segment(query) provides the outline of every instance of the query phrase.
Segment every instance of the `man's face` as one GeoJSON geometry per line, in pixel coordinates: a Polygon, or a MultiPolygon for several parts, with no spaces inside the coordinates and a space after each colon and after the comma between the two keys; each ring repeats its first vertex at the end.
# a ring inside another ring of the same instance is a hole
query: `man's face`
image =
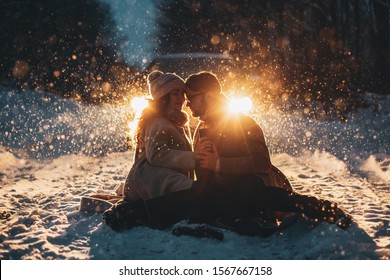
{"type": "Polygon", "coordinates": [[[205,111],[204,105],[205,107],[205,105],[203,101],[204,99],[204,94],[200,94],[195,96],[187,98],[187,102],[186,106],[189,107],[192,113],[192,117],[196,118],[198,117],[202,117],[202,116],[205,111]]]}

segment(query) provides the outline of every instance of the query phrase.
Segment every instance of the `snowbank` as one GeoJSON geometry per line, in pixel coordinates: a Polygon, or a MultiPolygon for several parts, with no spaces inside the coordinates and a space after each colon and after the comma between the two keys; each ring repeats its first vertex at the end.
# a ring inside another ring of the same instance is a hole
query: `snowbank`
{"type": "Polygon", "coordinates": [[[6,211],[12,215],[0,222],[0,259],[390,259],[390,238],[389,125],[389,99],[380,100],[381,108],[371,107],[354,114],[345,122],[305,119],[296,114],[256,112],[254,116],[262,124],[271,147],[273,163],[282,169],[299,192],[333,200],[353,215],[355,222],[346,232],[333,225],[321,224],[313,228],[308,222],[301,220],[291,227],[267,238],[241,236],[229,231],[224,231],[225,239],[221,241],[184,236],[176,237],[169,230],[159,231],[141,227],[118,233],[113,231],[102,223],[101,215],[84,214],[77,211],[81,196],[93,193],[111,193],[123,181],[132,164],[133,155],[131,151],[125,151],[123,143],[125,125],[124,108],[87,106],[68,100],[61,100],[49,95],[31,92],[4,91],[0,95],[0,212],[6,211]]]}
{"type": "Polygon", "coordinates": [[[124,151],[125,127],[125,107],[83,105],[79,102],[71,100],[62,99],[49,94],[28,91],[4,90],[0,95],[0,117],[1,121],[0,128],[0,144],[4,145],[25,156],[40,158],[56,157],[66,154],[81,152],[90,155],[98,156],[117,151],[124,151]]]}

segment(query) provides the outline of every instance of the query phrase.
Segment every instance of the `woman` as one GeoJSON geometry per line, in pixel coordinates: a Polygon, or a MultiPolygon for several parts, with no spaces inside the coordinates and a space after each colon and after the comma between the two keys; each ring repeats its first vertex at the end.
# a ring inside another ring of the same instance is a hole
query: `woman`
{"type": "Polygon", "coordinates": [[[185,100],[184,96],[185,84],[183,80],[177,75],[169,73],[165,74],[159,71],[154,71],[148,77],[149,92],[154,99],[149,102],[149,106],[142,112],[135,135],[136,145],[135,162],[129,173],[125,183],[124,194],[127,201],[136,201],[141,199],[145,201],[172,192],[190,188],[193,181],[193,171],[195,167],[195,161],[193,155],[188,123],[188,115],[182,110],[185,100]]]}
{"type": "Polygon", "coordinates": [[[150,200],[183,190],[189,190],[193,184],[195,164],[194,154],[192,148],[188,123],[188,115],[182,110],[185,100],[184,94],[185,88],[185,83],[180,77],[174,74],[155,71],[149,74],[147,81],[149,88],[149,93],[153,99],[149,101],[149,105],[141,114],[135,136],[135,161],[127,177],[124,188],[124,200],[104,213],[105,222],[114,229],[118,230],[132,227],[138,223],[143,224],[152,220],[155,226],[159,227],[172,222],[185,215],[185,211],[182,207],[187,207],[184,202],[179,209],[169,209],[165,206],[160,209],[152,210],[153,219],[145,206],[150,200]],[[162,214],[157,218],[156,213],[162,214]]]}

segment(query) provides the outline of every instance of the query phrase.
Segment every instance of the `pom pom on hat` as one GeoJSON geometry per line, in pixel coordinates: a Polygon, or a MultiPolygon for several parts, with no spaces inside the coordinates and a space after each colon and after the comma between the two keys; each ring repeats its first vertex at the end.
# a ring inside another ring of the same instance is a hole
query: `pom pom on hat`
{"type": "Polygon", "coordinates": [[[177,89],[185,91],[185,85],[184,80],[177,75],[173,73],[164,73],[157,70],[150,73],[147,78],[147,82],[149,87],[149,92],[155,100],[159,99],[166,95],[173,90],[177,89]]]}
{"type": "Polygon", "coordinates": [[[152,72],[148,75],[147,79],[149,84],[153,81],[159,77],[164,74],[163,72],[156,70],[152,72]]]}

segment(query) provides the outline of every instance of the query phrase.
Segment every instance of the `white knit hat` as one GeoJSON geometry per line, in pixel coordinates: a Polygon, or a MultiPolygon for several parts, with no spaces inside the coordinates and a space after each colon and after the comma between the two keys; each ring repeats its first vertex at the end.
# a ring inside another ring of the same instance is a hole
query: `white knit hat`
{"type": "Polygon", "coordinates": [[[175,89],[185,90],[185,83],[183,79],[177,75],[173,73],[164,73],[160,71],[152,71],[148,76],[147,82],[149,87],[149,92],[152,96],[154,100],[159,99],[167,94],[171,91],[175,89]]]}

